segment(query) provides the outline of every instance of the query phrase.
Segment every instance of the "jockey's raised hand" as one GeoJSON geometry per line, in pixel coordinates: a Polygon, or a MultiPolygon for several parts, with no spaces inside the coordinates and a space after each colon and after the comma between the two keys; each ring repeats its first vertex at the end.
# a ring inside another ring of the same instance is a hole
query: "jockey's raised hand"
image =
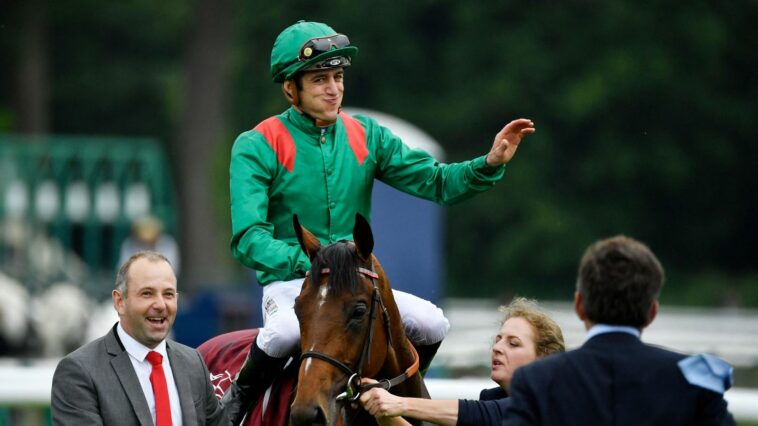
{"type": "Polygon", "coordinates": [[[486,161],[487,165],[493,167],[497,167],[509,162],[515,154],[523,138],[536,131],[534,124],[531,120],[522,118],[512,121],[503,127],[501,131],[496,134],[491,151],[487,154],[486,161]]]}

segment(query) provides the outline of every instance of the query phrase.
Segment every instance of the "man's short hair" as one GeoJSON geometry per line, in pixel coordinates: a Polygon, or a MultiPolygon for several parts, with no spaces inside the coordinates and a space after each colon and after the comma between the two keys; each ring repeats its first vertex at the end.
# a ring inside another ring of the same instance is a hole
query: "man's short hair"
{"type": "Polygon", "coordinates": [[[616,236],[593,243],[583,255],[578,272],[577,289],[583,300],[583,306],[588,319],[592,322],[613,325],[625,325],[641,328],[647,325],[651,307],[658,298],[664,282],[664,270],[657,258],[647,246],[632,238],[624,236],[616,236]]]}
{"type": "Polygon", "coordinates": [[[130,256],[120,267],[116,275],[115,290],[119,291],[125,299],[127,297],[128,289],[128,276],[130,267],[136,260],[144,258],[149,261],[152,262],[164,261],[170,265],[171,265],[170,261],[162,254],[154,251],[139,251],[130,256]]]}

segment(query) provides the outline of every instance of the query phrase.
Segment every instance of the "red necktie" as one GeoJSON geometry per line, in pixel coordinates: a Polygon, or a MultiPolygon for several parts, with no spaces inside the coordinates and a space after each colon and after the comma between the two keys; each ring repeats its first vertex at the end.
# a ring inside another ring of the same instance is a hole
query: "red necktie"
{"type": "Polygon", "coordinates": [[[172,424],[170,404],[166,379],[162,365],[163,356],[159,352],[152,351],[147,354],[147,359],[152,365],[152,370],[150,376],[150,380],[154,394],[155,400],[156,422],[156,426],[171,426],[172,424]]]}

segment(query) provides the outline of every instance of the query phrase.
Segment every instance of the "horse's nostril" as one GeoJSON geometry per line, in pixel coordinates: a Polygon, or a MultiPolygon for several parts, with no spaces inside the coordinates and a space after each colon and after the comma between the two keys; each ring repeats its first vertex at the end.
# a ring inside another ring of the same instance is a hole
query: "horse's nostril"
{"type": "Polygon", "coordinates": [[[313,420],[313,425],[322,426],[326,426],[326,420],[323,412],[319,407],[317,410],[316,416],[313,420]]]}
{"type": "Polygon", "coordinates": [[[290,414],[292,423],[293,426],[311,426],[326,425],[325,415],[319,406],[298,407],[298,408],[293,407],[290,414]]]}

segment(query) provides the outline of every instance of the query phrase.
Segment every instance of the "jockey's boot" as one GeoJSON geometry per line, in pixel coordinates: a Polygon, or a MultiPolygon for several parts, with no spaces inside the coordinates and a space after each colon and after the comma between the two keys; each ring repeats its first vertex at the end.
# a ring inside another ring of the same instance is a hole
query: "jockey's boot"
{"type": "Polygon", "coordinates": [[[418,345],[414,344],[414,348],[415,347],[419,356],[419,371],[423,377],[424,377],[434,357],[442,342],[442,341],[436,343],[428,345],[418,345]]]}
{"type": "Polygon", "coordinates": [[[258,347],[254,339],[249,353],[238,375],[222,398],[222,402],[229,417],[235,426],[240,424],[252,406],[265,392],[272,383],[275,377],[280,374],[288,358],[277,358],[271,357],[258,347]]]}

